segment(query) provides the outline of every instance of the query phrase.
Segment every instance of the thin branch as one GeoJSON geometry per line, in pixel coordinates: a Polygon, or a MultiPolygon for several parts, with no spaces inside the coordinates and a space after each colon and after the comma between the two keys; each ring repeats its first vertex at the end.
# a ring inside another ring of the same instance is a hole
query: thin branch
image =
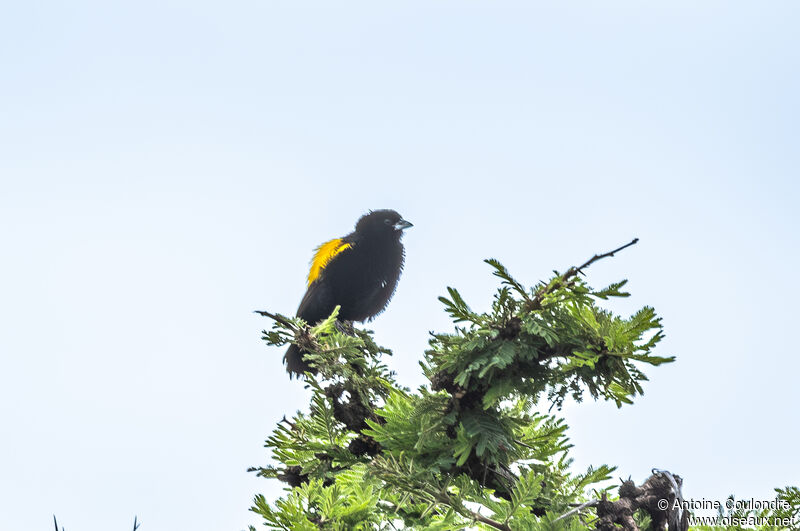
{"type": "Polygon", "coordinates": [[[583,272],[583,269],[587,268],[595,262],[607,257],[612,257],[618,252],[638,243],[639,239],[635,237],[632,241],[613,250],[602,254],[596,254],[580,266],[576,266],[570,267],[567,271],[551,282],[538,290],[528,306],[531,309],[541,309],[541,303],[545,296],[557,288],[565,284],[568,284],[570,279],[583,272]]]}
{"type": "Polygon", "coordinates": [[[586,508],[596,506],[600,500],[595,499],[580,505],[553,520],[555,522],[569,517],[576,513],[577,513],[586,508]]]}
{"type": "Polygon", "coordinates": [[[297,326],[281,316],[277,314],[273,314],[269,312],[263,311],[255,311],[253,312],[263,316],[268,317],[281,324],[293,331],[297,331],[298,330],[297,326]]]}
{"type": "Polygon", "coordinates": [[[483,516],[479,513],[473,512],[468,510],[471,514],[471,515],[475,520],[500,530],[507,531],[512,531],[512,528],[507,525],[493,520],[483,516]]]}
{"type": "Polygon", "coordinates": [[[525,443],[524,442],[517,439],[514,439],[514,442],[517,444],[532,450],[536,450],[536,448],[525,443]]]}
{"type": "MultiPolygon", "coordinates": [[[[574,271],[573,275],[576,274],[589,266],[593,263],[601,259],[608,257],[613,257],[616,253],[621,251],[628,247],[636,244],[639,240],[638,238],[634,238],[633,240],[628,243],[617,248],[609,252],[599,255],[595,255],[590,259],[586,262],[580,266],[576,268],[573,267],[574,271]]],[[[569,272],[564,275],[566,277],[569,272]]]]}
{"type": "Polygon", "coordinates": [[[467,516],[473,520],[477,521],[499,530],[506,531],[514,531],[506,524],[493,520],[467,508],[462,504],[454,502],[450,497],[451,496],[441,493],[436,493],[435,498],[438,501],[453,508],[457,512],[463,516],[467,516]]]}

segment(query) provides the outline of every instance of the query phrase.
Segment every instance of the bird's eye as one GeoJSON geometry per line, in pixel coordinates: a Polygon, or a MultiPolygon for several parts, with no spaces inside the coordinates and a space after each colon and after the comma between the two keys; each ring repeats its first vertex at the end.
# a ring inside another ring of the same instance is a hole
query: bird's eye
{"type": "Polygon", "coordinates": [[[391,220],[387,218],[387,219],[384,220],[384,222],[386,225],[390,225],[391,224],[391,220]]]}

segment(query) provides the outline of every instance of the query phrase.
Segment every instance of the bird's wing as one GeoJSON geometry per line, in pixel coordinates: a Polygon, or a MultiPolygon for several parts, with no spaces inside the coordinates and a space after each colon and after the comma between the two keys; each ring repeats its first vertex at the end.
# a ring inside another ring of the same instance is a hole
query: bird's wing
{"type": "Polygon", "coordinates": [[[335,306],[333,293],[328,283],[324,282],[313,282],[308,288],[298,308],[296,315],[304,320],[310,325],[314,325],[320,320],[328,317],[335,306]]]}
{"type": "MultiPolygon", "coordinates": [[[[369,321],[371,321],[378,315],[384,311],[392,297],[396,289],[400,274],[399,271],[394,274],[382,279],[374,287],[372,291],[365,299],[373,302],[367,308],[367,312],[370,314],[369,321]]],[[[402,269],[402,265],[399,267],[402,269]]]]}
{"type": "Polygon", "coordinates": [[[310,286],[319,276],[327,264],[338,254],[352,247],[353,243],[348,242],[341,238],[337,238],[324,243],[317,248],[311,262],[311,266],[308,276],[308,286],[310,286]]]}

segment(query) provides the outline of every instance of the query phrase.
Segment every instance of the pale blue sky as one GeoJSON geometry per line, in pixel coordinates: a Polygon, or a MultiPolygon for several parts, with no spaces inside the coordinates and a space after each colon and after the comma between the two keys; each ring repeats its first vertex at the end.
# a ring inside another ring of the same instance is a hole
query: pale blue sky
{"type": "Polygon", "coordinates": [[[417,362],[431,331],[451,328],[436,298],[452,284],[478,309],[486,307],[496,284],[482,258],[497,257],[528,284],[638,236],[641,244],[591,268],[588,279],[597,286],[627,276],[633,297],[611,307],[624,313],[649,303],[663,316],[667,334],[659,353],[679,357],[674,365],[648,370],[651,380],[633,408],[590,403],[565,407],[577,465],[617,464],[618,475],[643,480],[654,466],[684,475],[686,495],[696,498],[769,496],[773,486],[800,483],[796,328],[798,219],[800,9],[795,2],[460,2],[348,3],[254,2],[41,2],[8,2],[0,8],[0,279],[0,529],[50,529],[53,512],[68,531],[126,530],[138,514],[143,530],[239,530],[258,521],[246,511],[255,492],[277,497],[282,486],[244,473],[247,467],[268,462],[262,443],[279,419],[307,402],[300,383],[286,379],[277,349],[267,349],[258,337],[268,322],[250,313],[257,308],[291,314],[302,296],[308,260],[315,244],[347,232],[366,209],[392,207],[416,224],[406,235],[407,267],[392,305],[374,324],[377,339],[397,353],[389,362],[407,386],[423,383],[417,362]]]}

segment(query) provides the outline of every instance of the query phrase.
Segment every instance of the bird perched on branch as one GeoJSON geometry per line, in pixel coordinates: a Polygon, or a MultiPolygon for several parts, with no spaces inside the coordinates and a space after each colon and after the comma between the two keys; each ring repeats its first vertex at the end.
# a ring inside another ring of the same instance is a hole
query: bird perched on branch
{"type": "MultiPolygon", "coordinates": [[[[346,236],[328,241],[318,247],[311,262],[307,290],[295,315],[312,325],[329,316],[336,306],[340,306],[338,318],[343,321],[362,321],[370,320],[383,311],[393,295],[404,264],[404,249],[400,240],[404,230],[413,226],[393,210],[375,210],[363,215],[356,224],[355,230],[346,236]]],[[[302,350],[292,343],[284,356],[287,370],[291,375],[313,370],[303,358],[302,350]]]]}

